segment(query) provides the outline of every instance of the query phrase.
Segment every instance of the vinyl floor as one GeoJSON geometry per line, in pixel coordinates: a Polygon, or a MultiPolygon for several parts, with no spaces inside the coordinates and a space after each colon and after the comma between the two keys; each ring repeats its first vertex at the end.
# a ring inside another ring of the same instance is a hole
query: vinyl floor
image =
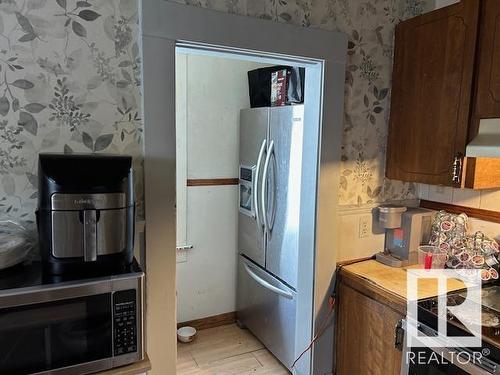
{"type": "Polygon", "coordinates": [[[238,375],[242,374],[271,375],[290,374],[266,348],[247,330],[241,329],[234,324],[223,326],[199,331],[195,340],[188,344],[178,343],[177,375],[238,375]]]}

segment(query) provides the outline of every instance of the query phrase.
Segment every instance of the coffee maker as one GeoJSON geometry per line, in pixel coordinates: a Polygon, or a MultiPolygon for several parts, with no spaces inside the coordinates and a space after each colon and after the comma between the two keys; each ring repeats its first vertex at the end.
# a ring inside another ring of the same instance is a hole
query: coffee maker
{"type": "Polygon", "coordinates": [[[379,215],[378,220],[380,225],[385,229],[385,234],[384,251],[376,254],[376,260],[383,264],[395,267],[404,267],[417,263],[418,255],[418,247],[423,244],[428,244],[431,229],[432,219],[434,211],[421,208],[409,208],[402,206],[388,205],[378,207],[379,215]]]}
{"type": "Polygon", "coordinates": [[[40,154],[38,173],[39,181],[37,223],[42,263],[52,274],[64,274],[68,273],[114,271],[132,263],[135,220],[135,206],[133,186],[132,157],[122,155],[81,154],[40,154]]]}

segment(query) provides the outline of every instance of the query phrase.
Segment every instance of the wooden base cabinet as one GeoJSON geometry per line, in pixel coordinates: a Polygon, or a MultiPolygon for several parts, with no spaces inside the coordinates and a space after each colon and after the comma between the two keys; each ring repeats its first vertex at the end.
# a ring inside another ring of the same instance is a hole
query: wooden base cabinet
{"type": "Polygon", "coordinates": [[[457,3],[400,23],[396,27],[392,93],[387,152],[386,176],[391,179],[457,187],[480,189],[500,187],[500,159],[466,158],[466,145],[477,136],[480,119],[500,118],[500,0],[463,0],[457,3]]]}
{"type": "Polygon", "coordinates": [[[338,302],[336,355],[336,375],[366,374],[377,375],[399,375],[401,368],[402,352],[395,348],[395,338],[396,326],[403,316],[398,312],[380,302],[373,299],[346,285],[341,283],[339,287],[338,302]]]}

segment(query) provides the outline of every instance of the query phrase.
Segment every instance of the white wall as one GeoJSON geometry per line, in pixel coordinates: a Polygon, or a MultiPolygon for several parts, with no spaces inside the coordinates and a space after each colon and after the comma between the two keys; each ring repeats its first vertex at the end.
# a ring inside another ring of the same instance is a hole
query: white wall
{"type": "MultiPolygon", "coordinates": [[[[339,249],[337,255],[337,262],[364,258],[372,256],[378,252],[383,251],[384,247],[385,233],[375,221],[378,215],[376,208],[381,204],[372,204],[355,207],[349,206],[341,207],[338,212],[339,234],[339,249]],[[363,229],[366,222],[366,230],[363,229]]],[[[411,207],[415,207],[419,205],[419,201],[415,199],[402,201],[389,201],[383,204],[396,204],[411,207]]]]}
{"type": "MultiPolygon", "coordinates": [[[[418,194],[420,199],[422,199],[468,207],[500,212],[500,190],[480,190],[462,189],[440,186],[422,184],[418,184],[418,194]]],[[[472,219],[470,228],[471,232],[480,230],[493,237],[500,239],[500,224],[498,224],[472,219]]]]}
{"type": "Polygon", "coordinates": [[[185,187],[186,179],[238,178],[239,147],[239,110],[249,106],[247,71],[263,66],[257,63],[200,55],[178,54],[176,74],[177,85],[178,179],[177,188],[178,202],[178,239],[193,246],[193,250],[178,252],[177,275],[178,321],[183,322],[228,312],[235,311],[237,246],[237,228],[238,206],[237,186],[185,187]],[[184,209],[187,215],[182,215],[184,209]]]}
{"type": "Polygon", "coordinates": [[[441,186],[422,184],[418,184],[418,194],[420,199],[428,200],[468,207],[477,208],[494,211],[500,211],[500,190],[495,189],[491,190],[481,190],[461,189],[441,186]]]}
{"type": "MultiPolygon", "coordinates": [[[[376,205],[365,205],[358,207],[343,207],[338,211],[339,221],[339,242],[338,261],[357,259],[368,257],[383,249],[384,243],[384,235],[377,227],[372,218],[372,212],[376,205]],[[362,224],[368,220],[368,232],[365,236],[360,234],[362,224]]],[[[467,189],[456,189],[448,187],[418,184],[418,198],[427,200],[495,211],[500,211],[500,190],[486,190],[478,191],[467,189]]],[[[481,231],[490,236],[500,241],[500,224],[469,218],[469,232],[481,231]]],[[[403,201],[394,203],[410,206],[418,205],[418,201],[403,201]]]]}
{"type": "Polygon", "coordinates": [[[457,3],[461,0],[435,0],[435,9],[436,9],[451,5],[455,3],[457,3]]]}
{"type": "Polygon", "coordinates": [[[339,248],[337,254],[337,262],[342,261],[365,258],[383,250],[384,246],[384,234],[380,233],[377,234],[373,233],[372,216],[372,211],[375,205],[371,206],[366,205],[361,207],[351,208],[343,208],[338,212],[339,220],[338,219],[339,227],[339,248]],[[360,225],[362,221],[369,218],[369,224],[368,233],[364,238],[360,233],[360,225]]]}
{"type": "Polygon", "coordinates": [[[237,186],[214,186],[210,187],[193,187],[188,190],[188,212],[187,216],[188,242],[195,247],[187,253],[186,261],[177,263],[178,322],[182,322],[220,314],[235,311],[237,240],[237,186]]]}

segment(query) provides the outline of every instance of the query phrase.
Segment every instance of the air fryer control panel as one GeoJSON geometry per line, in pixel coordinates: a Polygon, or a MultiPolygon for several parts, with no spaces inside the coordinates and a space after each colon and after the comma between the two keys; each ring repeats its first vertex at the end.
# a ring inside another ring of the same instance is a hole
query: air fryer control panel
{"type": "Polygon", "coordinates": [[[113,294],[113,299],[114,347],[114,355],[117,356],[138,351],[137,350],[137,315],[136,290],[130,289],[132,290],[118,291],[113,294]]]}

